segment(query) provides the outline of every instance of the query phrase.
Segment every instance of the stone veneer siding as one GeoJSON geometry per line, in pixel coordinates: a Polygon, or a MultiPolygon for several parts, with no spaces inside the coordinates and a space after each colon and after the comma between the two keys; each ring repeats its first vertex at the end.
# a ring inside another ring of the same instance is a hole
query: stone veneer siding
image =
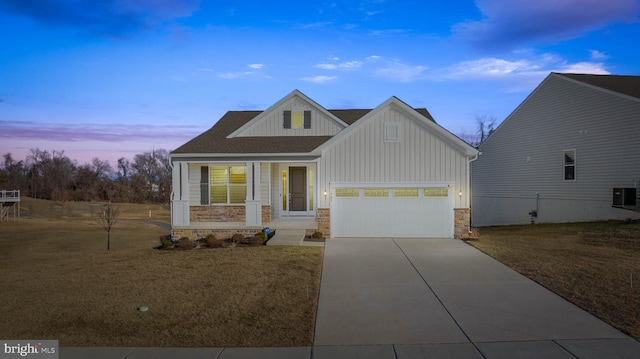
{"type": "Polygon", "coordinates": [[[183,237],[186,237],[193,241],[204,238],[210,234],[214,234],[217,239],[221,239],[223,240],[231,238],[234,234],[239,233],[243,234],[246,237],[251,237],[256,233],[261,231],[261,229],[243,229],[172,229],[172,237],[175,241],[183,237]]]}
{"type": "Polygon", "coordinates": [[[316,219],[318,228],[317,230],[322,233],[325,238],[329,238],[331,236],[330,229],[330,208],[317,208],[316,219]]]}
{"type": "MultiPolygon", "coordinates": [[[[246,222],[246,207],[243,205],[225,205],[223,206],[190,206],[190,222],[246,222]]],[[[272,210],[271,206],[267,205],[262,207],[261,215],[262,217],[262,222],[271,222],[272,218],[272,210]]]]}
{"type": "Polygon", "coordinates": [[[470,236],[470,226],[471,210],[468,208],[454,208],[454,238],[459,239],[468,239],[470,236]]]}
{"type": "Polygon", "coordinates": [[[262,221],[263,223],[267,223],[272,221],[272,207],[268,205],[263,205],[262,208],[262,221]]]}
{"type": "Polygon", "coordinates": [[[246,218],[246,210],[244,205],[227,205],[223,206],[190,206],[190,222],[245,222],[246,218]]]}

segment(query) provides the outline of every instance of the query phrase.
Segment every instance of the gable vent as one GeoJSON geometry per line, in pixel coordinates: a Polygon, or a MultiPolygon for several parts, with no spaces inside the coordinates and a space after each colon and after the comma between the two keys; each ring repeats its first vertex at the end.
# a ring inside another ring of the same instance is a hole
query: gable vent
{"type": "Polygon", "coordinates": [[[384,124],[384,141],[387,142],[400,142],[401,136],[401,129],[400,124],[396,122],[395,122],[388,123],[390,122],[384,124]]]}

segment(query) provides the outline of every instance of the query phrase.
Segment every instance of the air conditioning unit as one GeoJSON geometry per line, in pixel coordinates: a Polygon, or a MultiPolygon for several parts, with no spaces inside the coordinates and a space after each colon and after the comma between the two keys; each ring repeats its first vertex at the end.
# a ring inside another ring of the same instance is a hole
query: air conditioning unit
{"type": "Polygon", "coordinates": [[[613,202],[612,207],[636,206],[636,188],[613,188],[613,202]]]}

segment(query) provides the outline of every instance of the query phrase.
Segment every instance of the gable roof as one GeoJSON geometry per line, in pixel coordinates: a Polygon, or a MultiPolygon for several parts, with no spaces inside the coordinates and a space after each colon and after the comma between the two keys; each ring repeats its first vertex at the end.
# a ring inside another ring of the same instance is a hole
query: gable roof
{"type": "Polygon", "coordinates": [[[554,74],[585,83],[594,86],[619,93],[637,98],[640,98],[640,76],[607,75],[574,74],[554,73],[554,74]]]}
{"type": "MultiPolygon", "coordinates": [[[[234,133],[267,111],[229,111],[212,127],[170,153],[179,155],[188,154],[284,154],[309,153],[332,138],[332,136],[287,136],[253,137],[230,137],[234,133]]],[[[337,110],[325,110],[340,121],[350,126],[372,111],[371,109],[341,109],[337,110]]],[[[424,108],[414,110],[428,119],[435,123],[429,112],[424,108]]]]}
{"type": "Polygon", "coordinates": [[[436,123],[427,110],[423,108],[417,109],[413,108],[401,100],[393,96],[374,109],[368,112],[354,124],[334,136],[328,141],[322,144],[318,150],[323,150],[342,140],[376,117],[376,115],[388,107],[393,107],[398,110],[403,111],[409,118],[425,128],[437,134],[438,136],[459,149],[467,156],[477,156],[479,151],[462,140],[458,137],[436,123]]]}

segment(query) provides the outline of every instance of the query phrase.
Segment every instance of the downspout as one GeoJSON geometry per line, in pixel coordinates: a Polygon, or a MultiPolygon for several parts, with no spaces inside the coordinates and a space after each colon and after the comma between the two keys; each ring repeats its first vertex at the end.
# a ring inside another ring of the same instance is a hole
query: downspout
{"type": "MultiPolygon", "coordinates": [[[[472,206],[472,178],[473,176],[471,168],[471,163],[478,159],[479,157],[482,153],[480,150],[475,156],[469,157],[467,165],[467,172],[469,175],[469,180],[467,192],[468,194],[468,207],[471,212],[472,206]]],[[[469,234],[473,233],[472,232],[471,227],[472,229],[472,217],[470,212],[469,234]]]]}

